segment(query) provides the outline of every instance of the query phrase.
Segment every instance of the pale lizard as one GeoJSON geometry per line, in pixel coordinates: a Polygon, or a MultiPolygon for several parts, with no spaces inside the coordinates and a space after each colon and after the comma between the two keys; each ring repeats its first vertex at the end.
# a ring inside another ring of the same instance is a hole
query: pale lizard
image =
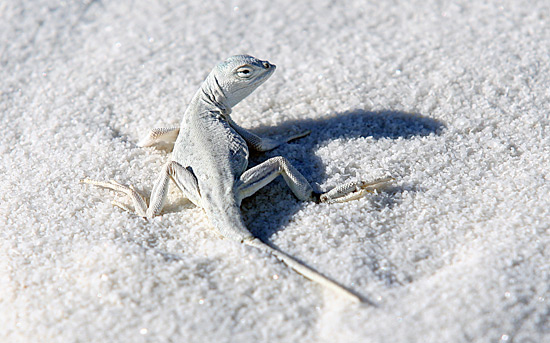
{"type": "MultiPolygon", "coordinates": [[[[247,55],[237,55],[217,65],[207,77],[189,104],[179,127],[153,129],[139,145],[151,146],[162,141],[175,142],[170,162],[165,165],[154,185],[148,207],[144,198],[131,186],[126,186],[113,181],[106,182],[84,179],[80,182],[96,185],[125,193],[132,199],[135,212],[141,217],[152,218],[160,213],[166,198],[169,182],[171,178],[187,199],[197,206],[202,207],[214,228],[225,237],[269,252],[302,275],[355,300],[364,301],[361,296],[331,280],[284,253],[268,245],[252,235],[246,227],[241,215],[240,206],[243,199],[250,196],[281,174],[297,199],[319,202],[343,202],[361,197],[387,183],[392,178],[384,178],[371,183],[361,182],[349,182],[322,194],[314,192],[307,180],[283,157],[274,157],[248,170],[249,147],[259,151],[268,151],[286,142],[308,135],[308,131],[280,140],[261,138],[236,124],[230,116],[231,109],[270,77],[276,69],[275,65],[247,55]]],[[[112,203],[130,211],[130,207],[118,202],[112,203]]]]}

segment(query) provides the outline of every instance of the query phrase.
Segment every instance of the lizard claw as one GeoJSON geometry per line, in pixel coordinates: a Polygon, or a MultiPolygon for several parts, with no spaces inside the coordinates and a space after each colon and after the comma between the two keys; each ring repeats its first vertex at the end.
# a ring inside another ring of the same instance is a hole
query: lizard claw
{"type": "Polygon", "coordinates": [[[319,202],[336,203],[345,202],[361,198],[368,193],[374,193],[395,179],[392,177],[386,177],[370,182],[361,181],[357,182],[351,182],[338,186],[327,192],[320,195],[319,198],[319,202]]]}
{"type": "MultiPolygon", "coordinates": [[[[133,186],[127,186],[120,183],[114,180],[104,181],[100,181],[89,179],[81,179],[80,182],[81,183],[89,184],[109,189],[123,193],[132,199],[134,206],[134,210],[138,215],[142,217],[146,217],[147,206],[145,198],[138,192],[137,192],[133,186]]],[[[112,204],[121,208],[128,211],[133,212],[128,206],[117,201],[113,201],[112,204]]]]}
{"type": "Polygon", "coordinates": [[[358,185],[359,188],[366,191],[370,193],[373,193],[382,188],[388,185],[391,181],[395,180],[395,178],[393,177],[385,177],[372,181],[373,182],[368,182],[360,181],[358,185]]]}

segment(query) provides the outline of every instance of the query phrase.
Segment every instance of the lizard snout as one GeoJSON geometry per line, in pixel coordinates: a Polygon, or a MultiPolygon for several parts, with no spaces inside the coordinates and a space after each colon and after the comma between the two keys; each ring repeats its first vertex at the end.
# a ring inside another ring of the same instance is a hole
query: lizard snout
{"type": "Polygon", "coordinates": [[[266,69],[268,69],[272,67],[275,68],[276,66],[272,64],[270,64],[270,63],[266,61],[262,63],[263,67],[266,69]]]}

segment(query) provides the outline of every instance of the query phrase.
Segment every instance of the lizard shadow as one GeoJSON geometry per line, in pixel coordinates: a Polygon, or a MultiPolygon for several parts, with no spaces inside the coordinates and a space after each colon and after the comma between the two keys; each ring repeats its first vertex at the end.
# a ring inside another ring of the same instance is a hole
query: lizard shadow
{"type": "MultiPolygon", "coordinates": [[[[322,184],[327,178],[324,166],[320,158],[315,153],[318,148],[328,141],[369,137],[374,140],[385,139],[409,139],[416,136],[424,136],[441,133],[445,126],[442,122],[416,113],[410,113],[395,111],[381,111],[373,112],[357,109],[336,114],[327,118],[317,119],[291,120],[275,127],[260,127],[252,130],[262,136],[275,137],[288,136],[288,133],[306,129],[311,131],[310,135],[293,142],[286,144],[266,153],[252,153],[250,167],[258,164],[274,156],[284,156],[311,182],[315,190],[319,191],[315,184],[322,184]]],[[[263,240],[269,241],[270,237],[280,231],[291,218],[305,204],[295,198],[288,187],[281,178],[277,178],[274,182],[263,188],[254,195],[243,200],[242,207],[243,217],[248,227],[254,235],[263,240]]],[[[405,189],[415,191],[414,185],[404,185],[400,187],[390,186],[382,194],[376,195],[379,206],[393,206],[393,199],[386,194],[396,193],[405,189]]]]}
{"type": "MultiPolygon", "coordinates": [[[[297,120],[289,121],[275,127],[259,127],[252,130],[262,136],[274,138],[288,136],[290,132],[296,133],[306,129],[311,131],[310,135],[265,153],[251,153],[249,168],[275,156],[285,156],[312,184],[319,192],[317,185],[325,182],[328,177],[322,159],[315,153],[327,142],[340,139],[345,140],[361,138],[368,138],[375,141],[379,140],[412,139],[418,136],[439,135],[445,127],[442,122],[419,114],[393,111],[371,112],[359,109],[336,114],[327,118],[297,120]]],[[[278,178],[249,198],[244,199],[241,207],[244,221],[252,234],[265,242],[271,241],[272,236],[284,228],[296,213],[307,204],[295,198],[282,178],[278,178]]],[[[378,256],[375,248],[373,253],[368,253],[362,258],[375,277],[388,285],[402,285],[411,282],[406,273],[397,273],[398,268],[386,257],[378,256]],[[379,268],[381,264],[393,266],[388,269],[379,268]]],[[[391,207],[396,203],[394,194],[404,191],[418,191],[415,185],[402,184],[398,186],[389,186],[379,194],[368,196],[375,210],[391,207]]],[[[179,202],[167,207],[166,211],[179,211],[187,205],[179,202]]],[[[166,260],[179,259],[176,254],[163,254],[166,260]]],[[[376,302],[361,296],[366,303],[377,307],[376,302]]],[[[384,232],[367,232],[366,237],[374,237],[384,232]]],[[[308,266],[308,261],[300,261],[308,266]]],[[[359,284],[353,287],[359,289],[359,284]]],[[[292,251],[285,251],[292,255],[292,251]]]]}

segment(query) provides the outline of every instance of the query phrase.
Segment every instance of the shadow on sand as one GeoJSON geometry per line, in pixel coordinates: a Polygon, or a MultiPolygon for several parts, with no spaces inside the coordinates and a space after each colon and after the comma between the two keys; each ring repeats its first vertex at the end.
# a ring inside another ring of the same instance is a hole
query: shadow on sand
{"type": "MultiPolygon", "coordinates": [[[[310,130],[311,134],[292,143],[285,144],[272,151],[265,153],[252,153],[249,167],[254,166],[272,157],[280,155],[288,157],[290,161],[310,182],[321,184],[326,180],[323,163],[314,153],[323,142],[339,139],[348,139],[364,137],[371,137],[375,139],[389,139],[408,138],[438,134],[444,129],[444,125],[438,121],[418,114],[392,111],[369,112],[362,110],[354,110],[315,120],[310,119],[290,121],[275,127],[262,127],[252,130],[257,134],[268,137],[286,136],[306,130],[310,130]]],[[[290,190],[280,177],[273,182],[242,202],[242,213],[247,226],[254,235],[265,242],[269,242],[272,235],[281,229],[304,204],[293,196],[290,190]]],[[[373,273],[390,284],[396,282],[402,284],[396,274],[391,270],[381,274],[377,271],[378,259],[374,254],[371,268],[373,273]]],[[[166,207],[165,212],[179,211],[183,209],[182,204],[173,204],[166,207]]],[[[179,255],[163,252],[166,259],[179,259],[179,255]]],[[[375,302],[364,296],[360,296],[366,304],[376,306],[375,302]]],[[[400,187],[393,187],[393,193],[401,191],[400,187]]],[[[311,266],[306,260],[301,263],[311,266]]],[[[170,151],[172,147],[168,146],[165,150],[170,151]]]]}
{"type": "MultiPolygon", "coordinates": [[[[441,122],[418,114],[392,111],[371,112],[362,110],[352,110],[321,119],[309,119],[289,121],[275,127],[260,127],[253,131],[262,136],[273,137],[284,136],[306,130],[312,131],[310,135],[266,153],[252,153],[250,167],[258,164],[272,157],[279,155],[289,157],[290,162],[311,182],[321,184],[327,179],[322,162],[315,154],[315,150],[324,142],[339,139],[347,139],[365,137],[371,137],[375,139],[389,139],[408,138],[440,133],[444,126],[441,122]]],[[[277,178],[273,183],[267,186],[251,197],[244,200],[242,205],[243,215],[248,227],[254,235],[263,240],[267,240],[282,227],[303,204],[292,196],[291,192],[281,178],[277,178]],[[270,201],[269,206],[260,202],[255,197],[272,199],[276,197],[280,198],[277,193],[285,193],[280,201],[270,201]],[[260,206],[264,211],[254,209],[260,206]]]]}

